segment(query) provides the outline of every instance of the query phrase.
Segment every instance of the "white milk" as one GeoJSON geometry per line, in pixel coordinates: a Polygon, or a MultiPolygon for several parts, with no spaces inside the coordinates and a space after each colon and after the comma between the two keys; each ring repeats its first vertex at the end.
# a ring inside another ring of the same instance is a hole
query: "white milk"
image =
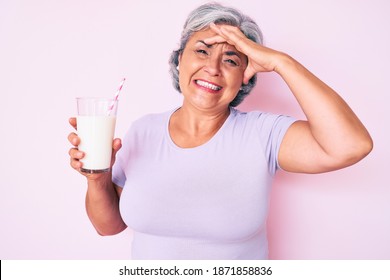
{"type": "Polygon", "coordinates": [[[81,140],[78,149],[85,153],[85,157],[80,161],[83,163],[82,169],[95,170],[106,171],[110,168],[112,149],[112,143],[115,129],[116,117],[114,116],[77,116],[77,133],[81,140]]]}

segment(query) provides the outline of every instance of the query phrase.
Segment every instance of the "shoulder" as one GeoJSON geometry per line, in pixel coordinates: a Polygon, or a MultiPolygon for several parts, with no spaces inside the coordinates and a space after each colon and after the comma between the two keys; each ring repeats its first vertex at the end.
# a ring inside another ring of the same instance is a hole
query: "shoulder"
{"type": "Polygon", "coordinates": [[[241,123],[251,124],[255,125],[259,127],[266,126],[266,127],[270,126],[274,126],[275,124],[282,123],[289,123],[295,120],[289,116],[278,114],[267,112],[259,111],[255,111],[243,112],[237,109],[233,108],[231,108],[232,118],[234,122],[241,123]]]}
{"type": "Polygon", "coordinates": [[[261,118],[268,117],[266,116],[276,115],[268,112],[264,112],[259,110],[249,111],[240,111],[240,110],[235,108],[231,108],[231,113],[234,117],[235,118],[241,120],[246,119],[251,120],[255,120],[261,118]]]}
{"type": "Polygon", "coordinates": [[[247,134],[261,140],[262,144],[266,144],[270,141],[276,140],[276,138],[279,143],[288,129],[288,128],[297,120],[289,116],[267,112],[258,111],[242,112],[236,109],[233,109],[232,114],[232,128],[238,132],[247,134]]]}
{"type": "Polygon", "coordinates": [[[170,115],[172,114],[174,110],[169,110],[169,111],[158,113],[153,113],[147,114],[137,119],[132,123],[131,128],[134,129],[139,130],[143,130],[152,128],[156,128],[161,126],[165,126],[169,120],[170,115]]]}
{"type": "Polygon", "coordinates": [[[133,122],[132,126],[141,126],[141,127],[145,125],[157,125],[164,122],[169,116],[171,112],[172,111],[166,111],[168,112],[157,113],[153,113],[147,114],[137,119],[133,122]]]}
{"type": "Polygon", "coordinates": [[[160,113],[155,113],[147,114],[133,121],[130,126],[127,132],[125,137],[127,139],[136,137],[141,136],[149,135],[157,133],[161,133],[166,127],[169,120],[170,115],[172,114],[173,110],[160,113]]]}

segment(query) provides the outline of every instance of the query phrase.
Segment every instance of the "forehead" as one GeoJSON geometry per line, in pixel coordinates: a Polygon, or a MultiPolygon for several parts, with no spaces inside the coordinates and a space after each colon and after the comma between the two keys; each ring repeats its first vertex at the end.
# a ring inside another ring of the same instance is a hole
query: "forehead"
{"type": "MultiPolygon", "coordinates": [[[[217,35],[214,31],[209,28],[202,30],[193,33],[188,42],[186,43],[195,44],[200,40],[203,40],[217,35]]],[[[234,46],[230,44],[226,43],[220,43],[217,45],[222,45],[224,49],[228,49],[237,51],[238,52],[234,46]]]]}

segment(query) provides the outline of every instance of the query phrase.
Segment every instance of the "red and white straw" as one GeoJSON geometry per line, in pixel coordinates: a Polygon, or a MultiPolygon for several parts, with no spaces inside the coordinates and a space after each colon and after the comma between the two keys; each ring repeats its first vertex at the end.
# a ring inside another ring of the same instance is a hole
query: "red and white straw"
{"type": "Polygon", "coordinates": [[[110,105],[108,112],[108,115],[110,115],[112,110],[113,110],[115,103],[119,98],[119,95],[122,88],[126,79],[127,78],[123,78],[123,79],[120,84],[119,87],[114,96],[114,98],[111,104],[110,105]]]}

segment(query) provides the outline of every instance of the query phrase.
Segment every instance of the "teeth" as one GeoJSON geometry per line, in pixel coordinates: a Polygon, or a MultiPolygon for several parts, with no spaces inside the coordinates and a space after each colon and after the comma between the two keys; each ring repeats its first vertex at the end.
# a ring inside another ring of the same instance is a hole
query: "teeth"
{"type": "Polygon", "coordinates": [[[208,83],[204,81],[198,80],[196,80],[196,83],[201,86],[204,87],[217,91],[221,89],[221,87],[216,86],[212,84],[208,83]]]}

